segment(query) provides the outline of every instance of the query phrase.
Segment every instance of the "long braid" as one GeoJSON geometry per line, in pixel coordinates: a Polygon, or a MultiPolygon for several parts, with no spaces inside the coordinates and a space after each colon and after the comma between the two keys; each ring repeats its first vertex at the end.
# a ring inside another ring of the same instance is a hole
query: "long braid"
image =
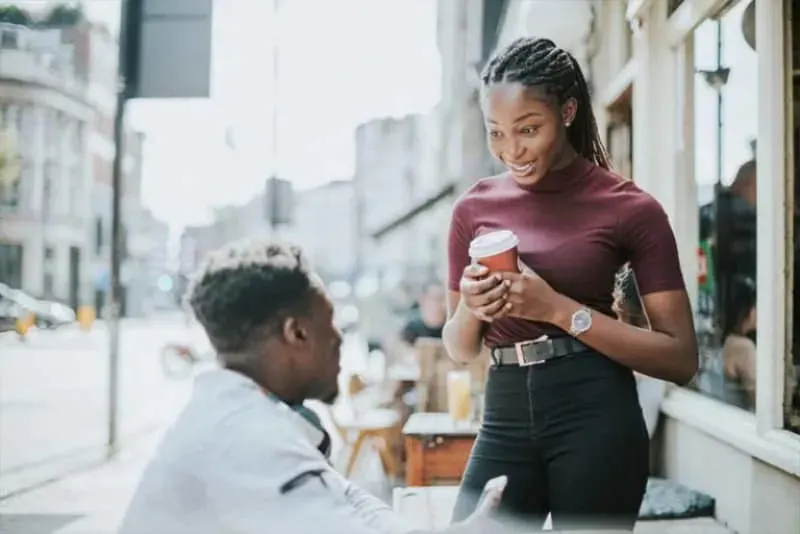
{"type": "Polygon", "coordinates": [[[567,132],[567,138],[575,150],[585,158],[606,169],[610,169],[609,156],[600,137],[595,117],[592,109],[588,86],[581,68],[576,59],[568,52],[557,47],[552,40],[544,38],[521,38],[514,41],[490,60],[485,67],[481,76],[482,84],[487,87],[497,83],[515,82],[527,87],[543,90],[546,94],[555,96],[559,105],[574,97],[577,102],[577,111],[573,122],[567,132]]]}
{"type": "Polygon", "coordinates": [[[573,64],[576,78],[578,107],[575,119],[568,131],[568,138],[578,152],[605,169],[611,168],[609,155],[604,144],[601,139],[595,116],[591,104],[591,98],[586,80],[578,62],[572,55],[568,54],[573,64]]]}

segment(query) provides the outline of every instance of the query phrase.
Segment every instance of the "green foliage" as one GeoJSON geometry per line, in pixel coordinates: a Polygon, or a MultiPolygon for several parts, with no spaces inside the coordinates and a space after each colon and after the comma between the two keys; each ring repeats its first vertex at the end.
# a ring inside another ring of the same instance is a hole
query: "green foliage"
{"type": "Polygon", "coordinates": [[[0,22],[15,24],[31,27],[36,24],[28,12],[14,5],[0,5],[0,22]]]}
{"type": "Polygon", "coordinates": [[[0,5],[0,23],[8,23],[20,25],[31,28],[58,28],[71,27],[85,20],[84,12],[81,5],[57,4],[41,19],[34,18],[29,12],[14,5],[0,5]]]}
{"type": "Polygon", "coordinates": [[[58,4],[52,8],[45,18],[41,23],[44,26],[50,28],[58,28],[74,26],[84,20],[84,15],[81,5],[71,6],[63,4],[58,4]]]}

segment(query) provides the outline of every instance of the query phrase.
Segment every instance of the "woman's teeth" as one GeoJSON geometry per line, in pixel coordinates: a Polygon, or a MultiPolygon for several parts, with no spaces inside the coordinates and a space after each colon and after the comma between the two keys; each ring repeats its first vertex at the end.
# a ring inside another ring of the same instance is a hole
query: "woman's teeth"
{"type": "Polygon", "coordinates": [[[513,171],[517,173],[521,173],[526,174],[534,169],[534,163],[530,161],[527,165],[519,166],[513,164],[507,163],[507,166],[513,171]]]}

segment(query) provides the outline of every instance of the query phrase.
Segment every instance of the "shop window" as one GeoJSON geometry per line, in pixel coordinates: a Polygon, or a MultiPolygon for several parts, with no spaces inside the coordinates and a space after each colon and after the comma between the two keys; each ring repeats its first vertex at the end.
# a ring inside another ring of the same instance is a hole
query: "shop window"
{"type": "Polygon", "coordinates": [[[42,203],[41,207],[43,220],[49,220],[53,214],[56,200],[54,193],[55,181],[56,177],[55,174],[56,166],[51,160],[44,164],[44,170],[42,196],[42,203]]]}
{"type": "Polygon", "coordinates": [[[21,288],[22,284],[23,248],[22,244],[10,243],[0,243],[0,283],[4,283],[12,288],[21,288]]]}
{"type": "Polygon", "coordinates": [[[695,164],[694,173],[699,210],[697,327],[700,351],[700,370],[692,386],[701,392],[743,409],[753,410],[755,406],[756,376],[756,164],[755,155],[757,124],[757,55],[745,31],[745,17],[753,11],[749,0],[743,0],[735,4],[716,20],[707,20],[694,31],[694,152],[695,164]]]}
{"type": "Polygon", "coordinates": [[[0,208],[6,209],[18,207],[20,200],[20,187],[22,168],[19,155],[12,136],[6,132],[0,130],[0,208]]]}
{"type": "Polygon", "coordinates": [[[43,283],[43,298],[50,300],[54,298],[54,277],[52,273],[48,272],[44,274],[43,283]]]}
{"type": "MultiPolygon", "coordinates": [[[[792,267],[791,313],[792,337],[791,357],[787,364],[786,428],[800,434],[800,26],[799,13],[791,13],[792,70],[790,74],[792,79],[794,116],[793,127],[793,158],[794,163],[793,182],[793,200],[792,204],[793,215],[790,219],[792,226],[789,233],[794,244],[793,248],[788,251],[787,259],[792,267]]],[[[791,9],[792,5],[788,2],[787,9],[791,9]]]]}
{"type": "Polygon", "coordinates": [[[16,30],[5,30],[0,33],[0,47],[6,49],[18,49],[18,34],[16,30]]]}

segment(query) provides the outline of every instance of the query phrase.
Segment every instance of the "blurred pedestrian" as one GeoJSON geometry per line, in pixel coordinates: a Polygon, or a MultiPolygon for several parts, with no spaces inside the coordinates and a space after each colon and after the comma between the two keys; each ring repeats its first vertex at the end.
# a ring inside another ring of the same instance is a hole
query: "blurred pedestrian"
{"type": "Polygon", "coordinates": [[[413,345],[420,338],[426,338],[441,339],[442,330],[446,320],[446,296],[443,288],[440,283],[432,282],[426,285],[419,301],[418,309],[406,323],[401,333],[401,339],[409,345],[413,345]]]}

